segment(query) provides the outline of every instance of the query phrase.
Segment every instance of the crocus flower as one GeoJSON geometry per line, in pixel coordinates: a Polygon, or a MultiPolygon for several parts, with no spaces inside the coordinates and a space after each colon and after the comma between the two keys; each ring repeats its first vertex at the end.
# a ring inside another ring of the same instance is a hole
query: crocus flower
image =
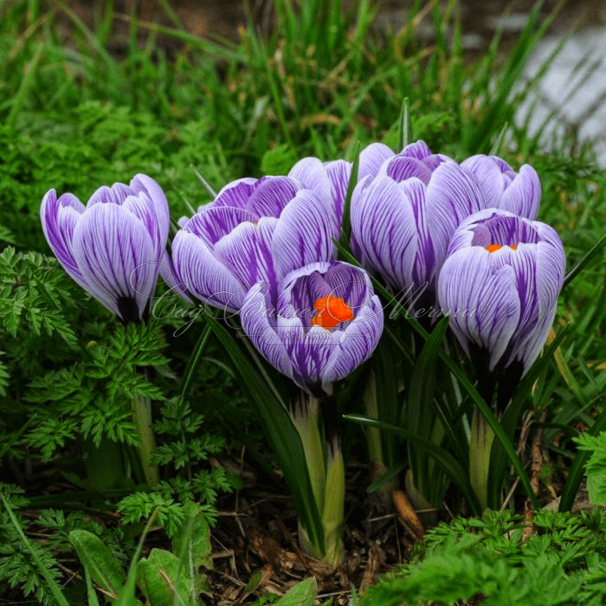
{"type": "Polygon", "coordinates": [[[472,359],[482,381],[489,385],[506,373],[510,379],[518,379],[527,371],[538,356],[554,320],[557,298],[562,288],[565,271],[565,257],[562,243],[556,232],[548,225],[520,217],[503,210],[486,209],[464,220],[454,235],[448,250],[448,256],[439,277],[438,290],[440,306],[451,314],[450,325],[464,350],[472,359]]]}
{"type": "Polygon", "coordinates": [[[326,201],[320,199],[313,191],[304,189],[297,180],[287,177],[265,177],[261,179],[244,178],[226,185],[211,204],[200,207],[196,215],[182,224],[172,243],[172,256],[176,272],[189,292],[202,301],[231,312],[238,312],[248,290],[257,282],[264,282],[272,295],[276,295],[278,282],[293,269],[318,261],[330,261],[336,255],[331,228],[334,218],[326,201]]]}
{"type": "MultiPolygon", "coordinates": [[[[352,162],[341,160],[323,162],[315,157],[306,157],[297,162],[289,172],[289,176],[298,180],[304,187],[312,190],[321,198],[329,201],[333,208],[334,215],[336,220],[334,236],[338,238],[341,225],[346,194],[352,170],[352,162]]],[[[366,147],[360,154],[358,172],[358,181],[367,176],[374,177],[377,173],[384,161],[393,156],[394,152],[384,144],[374,143],[366,147]]]]}
{"type": "Polygon", "coordinates": [[[58,198],[53,188],[44,196],[40,211],[43,230],[50,247],[64,268],[75,281],[125,322],[140,321],[154,292],[160,270],[165,259],[169,225],[169,211],[165,195],[159,185],[148,176],[139,173],[131,181],[129,186],[118,182],[111,187],[104,186],[95,191],[85,207],[75,195],[67,193],[58,198]]]}
{"type": "Polygon", "coordinates": [[[519,173],[515,172],[508,163],[496,156],[476,155],[465,160],[461,165],[473,172],[478,179],[486,200],[486,207],[502,209],[532,220],[536,218],[539,208],[541,193],[541,187],[539,177],[532,166],[525,164],[521,167],[519,173]]]}
{"type": "Polygon", "coordinates": [[[247,294],[241,310],[241,320],[244,331],[254,345],[272,365],[309,393],[316,396],[332,392],[332,383],[344,378],[369,357],[377,344],[383,329],[383,314],[380,302],[374,291],[368,274],[363,270],[346,263],[336,261],[309,264],[288,274],[279,284],[277,306],[261,283],[253,286],[247,294]]]}
{"type": "Polygon", "coordinates": [[[352,198],[351,211],[352,249],[366,269],[381,276],[390,292],[412,295],[409,305],[421,317],[434,306],[438,274],[446,256],[447,246],[455,230],[463,219],[485,207],[484,198],[474,175],[446,156],[433,154],[423,142],[419,141],[406,147],[401,154],[395,155],[384,163],[374,179],[365,178],[357,185],[352,198]]]}

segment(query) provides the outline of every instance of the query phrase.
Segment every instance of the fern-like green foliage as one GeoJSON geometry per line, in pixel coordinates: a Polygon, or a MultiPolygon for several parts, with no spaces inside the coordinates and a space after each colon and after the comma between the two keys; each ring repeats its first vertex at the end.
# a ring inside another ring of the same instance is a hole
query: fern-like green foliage
{"type": "MultiPolygon", "coordinates": [[[[19,534],[11,522],[7,512],[0,502],[0,587],[20,588],[25,597],[35,597],[38,603],[44,606],[51,606],[55,604],[53,596],[33,559],[31,553],[23,543],[19,534]]],[[[31,546],[42,563],[52,578],[58,581],[62,575],[57,560],[52,552],[39,543],[33,541],[31,546]]],[[[23,490],[15,486],[0,483],[0,491],[14,511],[24,505],[23,490]]],[[[17,520],[22,529],[27,528],[27,521],[21,516],[17,514],[17,520]]]]}
{"type": "Polygon", "coordinates": [[[25,398],[40,415],[40,420],[33,429],[26,434],[24,442],[40,450],[44,460],[50,459],[56,449],[65,446],[66,442],[79,436],[92,439],[97,447],[105,436],[115,442],[138,445],[138,438],[132,418],[132,401],[136,398],[147,398],[157,401],[163,400],[164,396],[159,387],[147,380],[140,368],[167,363],[160,351],[164,346],[158,325],[142,325],[138,327],[131,324],[126,327],[115,325],[115,331],[105,344],[90,341],[82,350],[83,360],[65,368],[47,373],[34,379],[30,384],[30,391],[25,398]]]}
{"type": "Polygon", "coordinates": [[[8,246],[0,254],[0,328],[14,339],[21,332],[30,331],[39,338],[43,333],[51,337],[56,334],[71,347],[76,347],[76,336],[66,317],[65,309],[72,306],[64,304],[73,298],[71,282],[56,260],[34,252],[16,253],[15,248],[8,246]]]}
{"type": "Polygon", "coordinates": [[[390,575],[368,591],[362,602],[363,606],[435,605],[440,606],[481,602],[488,606],[597,606],[602,604],[606,593],[606,512],[596,511],[579,516],[542,510],[534,517],[535,533],[525,539],[523,518],[507,512],[486,512],[484,519],[455,519],[449,524],[442,524],[429,532],[424,542],[417,547],[413,562],[403,567],[400,572],[390,575]]]}
{"type": "Polygon", "coordinates": [[[581,450],[589,451],[591,453],[585,469],[587,478],[587,485],[590,502],[595,505],[606,506],[606,432],[602,432],[596,436],[585,433],[575,439],[581,450]]]}

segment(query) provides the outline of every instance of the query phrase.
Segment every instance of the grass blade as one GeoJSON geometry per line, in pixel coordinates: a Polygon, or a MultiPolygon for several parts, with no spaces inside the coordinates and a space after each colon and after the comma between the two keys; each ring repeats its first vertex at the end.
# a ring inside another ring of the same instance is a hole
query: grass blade
{"type": "Polygon", "coordinates": [[[19,535],[23,543],[29,552],[41,575],[45,580],[49,589],[53,595],[56,601],[59,606],[70,606],[57,583],[52,577],[41,561],[38,555],[23,531],[12,509],[3,494],[0,494],[1,499],[13,526],[19,535]]]}

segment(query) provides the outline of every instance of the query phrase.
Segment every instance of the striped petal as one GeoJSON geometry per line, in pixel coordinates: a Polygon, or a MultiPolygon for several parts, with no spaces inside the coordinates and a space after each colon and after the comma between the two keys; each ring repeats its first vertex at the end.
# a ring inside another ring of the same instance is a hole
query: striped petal
{"type": "Polygon", "coordinates": [[[529,165],[523,165],[519,173],[503,194],[498,206],[498,208],[512,212],[520,216],[533,220],[535,219],[538,213],[541,195],[541,187],[539,178],[535,170],[529,165]]]}
{"type": "Polygon", "coordinates": [[[516,287],[516,274],[511,266],[503,266],[495,272],[491,271],[491,266],[488,251],[477,248],[458,251],[447,259],[440,273],[438,284],[438,296],[441,308],[451,314],[451,327],[466,352],[470,353],[470,343],[474,344],[489,356],[489,372],[493,370],[504,354],[515,331],[520,317],[520,305],[516,287]]]}
{"type": "Polygon", "coordinates": [[[65,270],[81,287],[86,288],[86,283],[73,255],[72,249],[73,235],[75,228],[85,209],[84,205],[72,194],[64,194],[58,200],[55,190],[51,189],[43,198],[40,211],[41,221],[44,234],[53,252],[65,270]]]}
{"type": "Polygon", "coordinates": [[[388,160],[394,157],[394,152],[387,146],[381,143],[372,143],[361,151],[359,161],[358,182],[368,175],[371,179],[377,176],[382,165],[388,160]]]}
{"type": "Polygon", "coordinates": [[[143,313],[155,288],[158,270],[156,255],[151,237],[144,224],[126,209],[115,204],[97,204],[87,210],[78,222],[73,233],[73,255],[87,285],[87,290],[113,312],[118,315],[126,322],[140,320],[143,313]]]}
{"type": "Polygon", "coordinates": [[[175,270],[180,282],[199,300],[219,308],[232,312],[238,312],[246,293],[246,289],[214,254],[207,244],[194,234],[181,230],[176,235],[172,244],[172,254],[175,270]]]}
{"type": "Polygon", "coordinates": [[[380,274],[391,289],[396,292],[410,281],[417,248],[417,237],[415,227],[415,218],[409,201],[404,191],[394,180],[388,177],[376,177],[367,188],[359,185],[354,192],[351,208],[351,222],[352,234],[360,251],[360,258],[365,268],[380,274]]]}
{"type": "Polygon", "coordinates": [[[467,217],[485,207],[484,198],[476,179],[472,174],[454,163],[447,162],[440,165],[434,172],[427,188],[427,195],[426,211],[428,228],[433,242],[438,270],[445,257],[449,242],[460,223],[467,217]]]}
{"type": "Polygon", "coordinates": [[[277,284],[271,250],[272,237],[280,220],[270,217],[265,217],[260,219],[257,225],[247,222],[242,223],[216,243],[213,254],[222,262],[245,288],[247,292],[255,283],[260,282],[266,283],[272,294],[276,292],[277,284]]]}
{"type": "Polygon", "coordinates": [[[271,250],[275,264],[277,280],[281,279],[295,269],[316,262],[329,261],[336,257],[336,249],[332,241],[334,216],[330,215],[321,199],[310,190],[300,190],[295,197],[287,206],[282,213],[273,235],[271,250]]]}
{"type": "Polygon", "coordinates": [[[339,334],[339,339],[326,363],[322,373],[322,386],[325,391],[329,391],[329,386],[336,381],[343,379],[369,358],[379,342],[384,326],[384,315],[380,301],[375,294],[357,314],[355,319],[339,334]]]}
{"type": "Polygon", "coordinates": [[[217,195],[216,199],[212,203],[215,207],[224,206],[235,208],[244,208],[261,180],[250,178],[243,178],[231,182],[223,187],[217,195]]]}
{"type": "Polygon", "coordinates": [[[257,284],[250,289],[244,298],[241,306],[240,317],[244,332],[254,346],[272,366],[290,378],[293,379],[293,366],[285,345],[277,329],[277,322],[274,309],[265,285],[257,284]]]}
{"type": "Polygon", "coordinates": [[[269,177],[254,190],[244,207],[255,217],[279,217],[285,207],[296,194],[299,188],[298,184],[294,180],[287,177],[269,177]]]}

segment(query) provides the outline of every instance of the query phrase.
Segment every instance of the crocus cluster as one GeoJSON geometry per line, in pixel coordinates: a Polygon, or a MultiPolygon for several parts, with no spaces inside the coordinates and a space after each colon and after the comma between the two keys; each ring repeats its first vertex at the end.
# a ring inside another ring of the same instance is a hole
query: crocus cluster
{"type": "Polygon", "coordinates": [[[156,182],[142,174],[134,177],[129,186],[118,184],[96,190],[85,207],[75,196],[48,191],[41,205],[43,230],[56,256],[73,279],[125,322],[141,320],[149,306],[160,272],[170,285],[180,282],[195,299],[241,316],[244,329],[269,362],[310,393],[321,389],[330,392],[332,383],[348,374],[371,354],[381,334],[382,316],[366,271],[380,279],[428,329],[442,312],[452,316],[452,330],[483,373],[496,377],[513,364],[525,371],[538,355],[553,319],[556,299],[562,284],[565,263],[561,241],[551,228],[535,221],[541,194],[539,178],[532,167],[524,164],[518,173],[499,157],[478,155],[458,163],[446,155],[433,153],[423,141],[417,141],[396,154],[380,142],[369,145],[360,154],[358,180],[351,202],[351,246],[363,270],[338,262],[334,239],[340,236],[346,193],[352,173],[352,163],[305,158],[295,164],[287,177],[242,178],[225,186],[212,203],[202,206],[194,216],[182,219],[172,245],[172,258],[166,252],[170,216],[164,194],[156,182]],[[339,279],[350,281],[349,287],[338,283],[339,279]]]}
{"type": "MultiPolygon", "coordinates": [[[[383,306],[373,290],[373,275],[429,330],[440,315],[448,315],[456,338],[477,367],[480,392],[490,403],[495,385],[499,383],[499,404],[506,405],[513,386],[538,357],[554,319],[556,302],[564,281],[565,259],[561,240],[553,229],[537,220],[541,190],[537,173],[527,164],[517,173],[499,157],[478,155],[458,163],[447,155],[433,153],[421,140],[396,153],[376,142],[360,153],[358,177],[350,204],[350,221],[344,222],[345,200],[354,169],[351,162],[305,158],[296,163],[287,176],[240,179],[226,185],[211,203],[200,207],[192,217],[181,219],[169,255],[166,250],[170,220],[166,198],[159,185],[146,175],[136,175],[129,184],[98,188],[85,207],[74,195],[48,192],[42,201],[41,216],[44,233],[54,253],[71,277],[125,323],[145,320],[159,275],[189,298],[239,316],[244,333],[267,361],[296,384],[313,411],[332,394],[333,386],[369,358],[379,342],[384,325],[383,306]],[[350,246],[360,266],[338,261],[335,240],[341,238],[344,224],[351,224],[350,246]]],[[[318,506],[331,545],[323,555],[338,562],[340,526],[343,512],[344,465],[336,439],[326,461],[318,437],[319,425],[298,412],[292,417],[301,438],[318,506]]]]}

